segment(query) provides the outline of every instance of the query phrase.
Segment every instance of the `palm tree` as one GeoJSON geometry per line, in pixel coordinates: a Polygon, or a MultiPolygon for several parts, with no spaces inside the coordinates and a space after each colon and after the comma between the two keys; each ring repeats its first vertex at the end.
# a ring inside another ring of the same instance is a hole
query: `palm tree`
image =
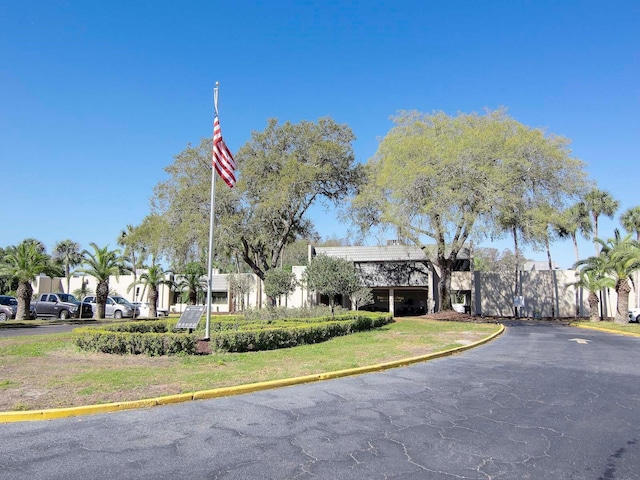
{"type": "Polygon", "coordinates": [[[630,281],[632,282],[632,272],[640,268],[640,243],[631,239],[631,233],[622,238],[618,229],[615,229],[614,236],[606,241],[596,238],[596,242],[602,246],[601,255],[605,258],[604,265],[604,272],[612,276],[615,281],[615,288],[617,295],[617,304],[614,322],[623,324],[628,323],[629,319],[628,314],[628,298],[631,290],[630,281]]]}
{"type": "Polygon", "coordinates": [[[70,294],[70,284],[71,268],[78,266],[82,263],[82,257],[79,244],[69,239],[60,241],[56,244],[52,253],[52,258],[56,261],[64,266],[66,282],[66,292],[70,294]]]}
{"type": "MultiPolygon", "coordinates": [[[[17,281],[11,276],[0,271],[0,294],[8,294],[11,290],[15,291],[17,287],[17,281]]],[[[0,246],[0,262],[2,262],[6,254],[10,253],[10,249],[16,247],[8,247],[5,249],[0,246]]]]}
{"type": "Polygon", "coordinates": [[[107,298],[109,294],[109,277],[113,274],[117,279],[123,267],[124,257],[119,249],[109,250],[108,245],[102,248],[98,247],[93,241],[89,244],[93,249],[93,253],[85,250],[83,252],[85,268],[79,270],[93,277],[97,280],[96,295],[96,299],[97,309],[94,313],[94,319],[105,319],[105,309],[107,298]]]}
{"type": "MultiPolygon", "coordinates": [[[[619,206],[619,202],[613,198],[609,192],[595,188],[594,188],[585,195],[584,202],[592,217],[594,230],[594,237],[599,239],[598,230],[598,218],[602,215],[612,219],[619,206]]],[[[599,252],[598,243],[596,242],[595,246],[597,255],[599,252]]]]}
{"type": "Polygon", "coordinates": [[[579,202],[564,210],[554,223],[553,227],[560,239],[570,237],[573,243],[576,262],[580,260],[578,245],[577,240],[578,232],[580,232],[584,238],[588,240],[593,230],[593,226],[590,219],[590,214],[584,202],[579,202]]]}
{"type": "Polygon", "coordinates": [[[81,287],[76,289],[72,292],[75,297],[81,299],[85,298],[86,296],[90,296],[94,295],[94,293],[92,289],[88,287],[88,281],[86,281],[83,275],[81,283],[81,287]]]}
{"type": "MultiPolygon", "coordinates": [[[[513,239],[514,245],[515,271],[514,280],[514,288],[513,293],[514,297],[520,296],[522,292],[522,287],[519,283],[520,275],[520,263],[519,259],[521,256],[519,238],[528,242],[531,238],[531,233],[533,221],[532,215],[530,210],[526,212],[519,212],[514,208],[507,207],[498,212],[496,219],[499,226],[503,231],[509,231],[513,239]]],[[[518,318],[521,314],[520,308],[514,304],[514,316],[518,318]]]]}
{"type": "Polygon", "coordinates": [[[26,238],[28,239],[24,239],[22,243],[32,243],[35,247],[38,252],[46,254],[46,249],[45,245],[41,241],[34,238],[26,238]]]}
{"type": "MultiPolygon", "coordinates": [[[[636,232],[636,241],[640,242],[640,205],[629,209],[620,216],[620,222],[627,232],[631,233],[636,232]]],[[[640,284],[640,270],[635,273],[636,278],[634,287],[636,290],[636,301],[638,302],[636,306],[640,307],[640,298],[638,295],[638,287],[640,284]]]]}
{"type": "MultiPolygon", "coordinates": [[[[612,219],[619,206],[619,202],[612,197],[607,191],[600,190],[596,188],[594,188],[586,194],[584,198],[584,202],[592,217],[594,230],[594,238],[599,238],[598,221],[600,216],[604,215],[612,219]]],[[[606,307],[606,296],[603,300],[602,292],[600,292],[601,308],[606,307]]],[[[598,242],[594,242],[595,251],[597,256],[600,250],[598,242]]]]}
{"type": "Polygon", "coordinates": [[[184,273],[176,284],[176,288],[187,295],[187,300],[190,305],[196,305],[198,300],[199,295],[205,291],[206,281],[203,281],[203,276],[207,273],[205,268],[200,262],[191,262],[186,264],[184,273]]]}
{"type": "Polygon", "coordinates": [[[623,213],[620,217],[620,222],[627,232],[636,234],[636,241],[640,241],[640,206],[629,208],[629,209],[623,213]]]}
{"type": "Polygon", "coordinates": [[[573,268],[582,267],[579,271],[579,280],[571,284],[577,287],[585,288],[589,291],[588,300],[590,311],[589,317],[591,322],[596,322],[600,320],[599,315],[599,299],[597,293],[605,288],[611,288],[615,287],[615,281],[604,274],[604,257],[599,256],[597,257],[589,257],[588,259],[576,262],[573,268]]]}
{"type": "MultiPolygon", "coordinates": [[[[131,264],[131,269],[134,279],[134,284],[137,284],[137,269],[142,268],[144,261],[148,255],[146,247],[141,242],[138,237],[139,230],[135,227],[129,224],[122,230],[117,240],[118,245],[124,248],[124,253],[127,259],[129,259],[131,264]]],[[[136,300],[136,295],[134,291],[134,303],[136,300]]]]}
{"type": "Polygon", "coordinates": [[[33,291],[32,283],[38,275],[43,273],[48,274],[52,273],[53,268],[50,257],[40,247],[40,242],[34,242],[29,239],[24,241],[15,247],[8,249],[0,266],[0,272],[4,275],[17,279],[18,283],[16,294],[18,305],[16,316],[17,321],[29,318],[30,314],[30,304],[33,291]]]}
{"type": "MultiPolygon", "coordinates": [[[[592,232],[592,224],[590,219],[589,212],[584,202],[578,202],[565,210],[556,218],[552,226],[559,238],[565,238],[570,237],[573,243],[576,262],[580,261],[577,237],[579,230],[585,239],[589,239],[592,232]]],[[[575,289],[575,298],[576,318],[580,315],[579,289],[575,289]]],[[[579,276],[578,271],[575,276],[579,276]]]]}
{"type": "Polygon", "coordinates": [[[551,293],[551,315],[553,319],[556,315],[557,295],[557,279],[552,258],[550,245],[552,241],[559,237],[557,226],[561,221],[563,213],[549,204],[543,204],[531,212],[533,220],[531,235],[533,239],[536,243],[543,243],[546,251],[549,270],[552,284],[551,293]]]}
{"type": "MultiPolygon", "coordinates": [[[[173,282],[165,278],[168,271],[164,271],[160,265],[154,264],[146,272],[141,274],[138,283],[144,285],[144,289],[148,288],[149,313],[149,317],[153,318],[157,318],[158,288],[161,285],[173,286],[173,282]]],[[[136,284],[132,284],[129,288],[133,287],[136,284]]]]}

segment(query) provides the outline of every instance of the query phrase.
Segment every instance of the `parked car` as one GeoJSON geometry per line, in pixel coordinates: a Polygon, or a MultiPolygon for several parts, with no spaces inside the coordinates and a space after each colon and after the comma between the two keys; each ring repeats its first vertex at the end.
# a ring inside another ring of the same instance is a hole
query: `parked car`
{"type": "Polygon", "coordinates": [[[59,318],[64,320],[70,318],[90,318],[94,315],[91,306],[86,303],[78,301],[74,295],[62,293],[40,293],[31,303],[31,308],[36,317],[48,317],[59,318]]]}
{"type": "Polygon", "coordinates": [[[15,318],[17,310],[18,303],[16,298],[11,296],[0,295],[0,321],[4,321],[9,320],[15,318]]]}
{"type": "MultiPolygon", "coordinates": [[[[129,318],[140,315],[139,309],[126,299],[124,297],[116,296],[108,296],[105,307],[105,318],[129,318]]],[[[94,311],[97,311],[96,296],[88,296],[83,299],[83,302],[89,303],[92,307],[94,311]]]]}
{"type": "Polygon", "coordinates": [[[636,323],[640,323],[640,308],[634,308],[629,310],[629,321],[632,322],[636,323]]]}
{"type": "MultiPolygon", "coordinates": [[[[147,302],[137,302],[133,303],[139,310],[139,315],[136,315],[140,318],[150,318],[149,314],[150,310],[150,304],[147,302]]],[[[165,317],[169,315],[169,310],[157,307],[157,317],[165,317]]]]}

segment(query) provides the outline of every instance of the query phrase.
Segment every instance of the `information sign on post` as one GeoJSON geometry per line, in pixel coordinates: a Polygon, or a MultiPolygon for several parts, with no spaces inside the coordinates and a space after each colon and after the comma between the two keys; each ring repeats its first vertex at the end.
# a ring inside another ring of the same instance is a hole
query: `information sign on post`
{"type": "Polygon", "coordinates": [[[191,330],[195,330],[197,328],[201,318],[203,316],[206,306],[197,306],[191,305],[186,307],[179,320],[175,328],[183,328],[191,330]]]}

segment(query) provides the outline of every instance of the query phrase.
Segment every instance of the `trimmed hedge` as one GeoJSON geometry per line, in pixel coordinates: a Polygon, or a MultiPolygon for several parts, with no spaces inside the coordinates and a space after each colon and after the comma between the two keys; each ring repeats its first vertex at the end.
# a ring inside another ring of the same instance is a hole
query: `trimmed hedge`
{"type": "Polygon", "coordinates": [[[380,327],[394,321],[390,315],[377,315],[351,315],[351,319],[334,321],[322,321],[310,323],[308,318],[305,323],[299,322],[293,326],[288,326],[254,329],[244,329],[220,331],[211,336],[211,348],[231,352],[240,352],[260,350],[269,350],[281,348],[287,348],[300,345],[318,343],[336,337],[380,327]]]}
{"type": "MultiPolygon", "coordinates": [[[[235,352],[278,349],[321,342],[334,337],[376,328],[394,322],[390,314],[362,313],[342,315],[332,319],[327,317],[311,319],[291,319],[272,321],[242,321],[237,318],[210,322],[210,345],[212,350],[235,352]]],[[[73,341],[81,350],[118,354],[143,354],[152,355],[195,354],[199,335],[174,332],[177,319],[127,322],[97,327],[84,327],[73,330],[73,341]]]]}
{"type": "Polygon", "coordinates": [[[170,319],[168,320],[158,320],[125,322],[110,324],[98,327],[87,327],[90,328],[94,328],[102,330],[106,330],[115,332],[138,333],[165,333],[173,331],[179,319],[170,319]]]}
{"type": "Polygon", "coordinates": [[[158,333],[118,332],[102,330],[92,330],[87,327],[74,330],[74,342],[81,350],[115,354],[146,354],[151,356],[164,355],[174,355],[179,353],[190,354],[195,354],[197,341],[196,336],[182,333],[158,333]]]}

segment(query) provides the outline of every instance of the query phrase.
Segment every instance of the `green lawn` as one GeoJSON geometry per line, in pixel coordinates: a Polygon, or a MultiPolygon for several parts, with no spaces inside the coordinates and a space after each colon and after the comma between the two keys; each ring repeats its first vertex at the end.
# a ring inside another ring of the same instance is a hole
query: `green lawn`
{"type": "Polygon", "coordinates": [[[584,322],[576,322],[576,325],[583,325],[589,327],[611,330],[640,335],[640,324],[636,323],[621,324],[617,324],[611,321],[591,322],[586,321],[584,322]]]}
{"type": "Polygon", "coordinates": [[[443,350],[477,341],[497,331],[501,326],[494,324],[443,322],[414,318],[404,318],[380,329],[339,337],[323,343],[280,350],[244,353],[218,353],[214,355],[158,357],[115,355],[81,352],[71,343],[71,333],[0,338],[0,411],[22,410],[64,407],[148,398],[215,388],[333,371],[385,362],[443,350]]]}

